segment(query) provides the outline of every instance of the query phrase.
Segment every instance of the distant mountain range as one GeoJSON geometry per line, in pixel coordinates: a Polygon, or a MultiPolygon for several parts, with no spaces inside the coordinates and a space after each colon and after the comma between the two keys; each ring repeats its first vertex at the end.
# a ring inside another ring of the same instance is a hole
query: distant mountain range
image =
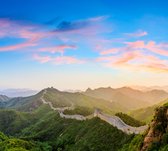
{"type": "Polygon", "coordinates": [[[30,96],[35,94],[39,91],[35,90],[27,89],[3,89],[5,90],[0,90],[0,94],[5,95],[9,97],[21,97],[30,96]]]}
{"type": "Polygon", "coordinates": [[[130,115],[131,116],[138,120],[145,122],[147,122],[147,123],[151,121],[153,117],[156,107],[157,108],[168,102],[168,99],[165,99],[165,100],[157,104],[155,104],[151,106],[135,110],[134,110],[129,113],[130,115]]]}
{"type": "Polygon", "coordinates": [[[10,98],[5,95],[0,95],[0,102],[4,102],[9,100],[10,98]]]}
{"type": "Polygon", "coordinates": [[[92,90],[93,89],[88,89],[82,94],[93,97],[110,101],[111,102],[115,102],[119,104],[121,105],[119,106],[123,106],[130,109],[140,108],[151,105],[156,104],[168,98],[168,94],[166,91],[160,90],[153,90],[145,92],[143,92],[139,90],[133,89],[129,87],[125,87],[114,89],[110,87],[106,88],[99,88],[92,90]]]}
{"type": "MultiPolygon", "coordinates": [[[[109,87],[107,88],[103,88],[93,89],[95,90],[88,89],[84,92],[68,92],[60,91],[54,88],[48,88],[46,93],[44,97],[45,97],[45,99],[52,103],[55,106],[53,107],[71,106],[72,104],[76,107],[85,107],[90,109],[93,110],[96,108],[98,108],[109,114],[114,114],[118,112],[127,112],[138,109],[148,107],[161,102],[168,98],[168,93],[162,90],[153,90],[146,92],[144,92],[127,87],[121,87],[123,88],[114,89],[109,87]]],[[[30,111],[37,108],[42,104],[41,97],[43,93],[44,89],[38,93],[34,95],[26,97],[22,97],[6,98],[6,100],[4,104],[3,102],[3,107],[6,108],[13,108],[24,111],[30,111]]],[[[0,102],[0,107],[2,107],[2,103],[1,99],[0,102]]]]}
{"type": "Polygon", "coordinates": [[[163,90],[167,92],[168,92],[168,85],[166,86],[140,86],[136,85],[138,86],[128,86],[134,89],[140,90],[141,91],[145,91],[158,90],[163,90]]]}

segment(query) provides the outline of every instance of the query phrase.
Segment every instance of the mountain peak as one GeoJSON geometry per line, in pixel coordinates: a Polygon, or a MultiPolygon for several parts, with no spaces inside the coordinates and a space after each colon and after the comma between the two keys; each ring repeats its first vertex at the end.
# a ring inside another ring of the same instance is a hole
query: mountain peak
{"type": "Polygon", "coordinates": [[[84,92],[88,92],[93,90],[90,88],[86,88],[88,89],[84,92]]]}

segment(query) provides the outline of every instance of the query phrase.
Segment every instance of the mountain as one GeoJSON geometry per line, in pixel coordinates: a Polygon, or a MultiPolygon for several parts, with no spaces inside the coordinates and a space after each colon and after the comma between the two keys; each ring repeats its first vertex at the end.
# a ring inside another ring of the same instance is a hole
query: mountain
{"type": "Polygon", "coordinates": [[[10,98],[5,95],[0,95],[0,102],[4,102],[9,100],[10,98]]]}
{"type": "Polygon", "coordinates": [[[146,92],[144,92],[127,87],[125,87],[114,89],[109,87],[107,88],[100,88],[92,90],[91,89],[87,89],[83,94],[93,97],[107,100],[111,102],[115,102],[126,108],[129,108],[129,110],[136,109],[153,105],[162,101],[167,98],[168,98],[168,93],[162,90],[154,90],[146,92]]]}
{"type": "Polygon", "coordinates": [[[159,103],[148,107],[135,110],[132,111],[128,114],[138,120],[148,123],[151,121],[154,115],[155,110],[156,108],[161,106],[167,102],[168,102],[168,99],[165,100],[159,103]]]}
{"type": "Polygon", "coordinates": [[[20,111],[29,111],[29,112],[35,109],[36,109],[43,104],[42,100],[41,99],[43,95],[45,100],[52,103],[54,107],[69,107],[74,106],[77,112],[81,111],[86,108],[88,109],[89,113],[94,111],[95,108],[98,108],[105,112],[109,114],[114,114],[118,112],[129,112],[129,111],[151,106],[153,100],[155,102],[161,102],[163,98],[168,98],[168,94],[164,91],[158,90],[154,90],[147,92],[143,92],[129,88],[125,87],[117,89],[107,88],[101,88],[93,90],[89,90],[89,89],[85,92],[84,93],[78,92],[68,92],[60,91],[54,88],[47,88],[32,96],[26,97],[18,97],[12,98],[6,101],[4,106],[4,103],[2,107],[16,109],[20,111]],[[160,100],[160,101],[156,101],[157,99],[160,100]],[[44,91],[46,91],[45,95],[44,91]]]}
{"type": "Polygon", "coordinates": [[[42,92],[41,92],[37,94],[32,96],[26,97],[18,97],[12,98],[5,102],[4,108],[9,108],[10,110],[10,108],[19,110],[20,111],[31,111],[38,108],[41,104],[42,106],[41,95],[42,97],[42,92]]]}
{"type": "Polygon", "coordinates": [[[100,99],[92,97],[85,95],[82,93],[76,92],[78,93],[63,92],[53,88],[49,88],[48,87],[47,92],[44,96],[45,99],[51,102],[55,106],[53,107],[69,106],[74,105],[76,107],[86,107],[93,110],[96,108],[98,108],[108,113],[114,113],[118,111],[118,110],[121,111],[125,110],[125,108],[114,102],[113,103],[103,99],[100,99]]]}
{"type": "Polygon", "coordinates": [[[4,95],[0,95],[0,108],[4,107],[6,103],[6,102],[10,100],[10,98],[4,95]]]}
{"type": "Polygon", "coordinates": [[[54,107],[68,107],[73,106],[76,108],[84,108],[88,108],[93,114],[94,109],[97,108],[98,108],[109,114],[113,114],[120,111],[123,112],[124,112],[128,111],[129,107],[128,106],[126,107],[116,102],[110,102],[106,100],[96,98],[84,95],[83,93],[75,92],[77,93],[63,92],[53,88],[48,88],[46,89],[41,91],[35,95],[27,97],[19,97],[13,98],[7,101],[5,105],[5,108],[18,109],[16,110],[23,111],[29,111],[29,112],[35,109],[36,109],[43,104],[42,100],[41,99],[43,95],[44,91],[46,91],[45,96],[44,94],[44,99],[52,103],[54,107]]]}
{"type": "MultiPolygon", "coordinates": [[[[123,132],[107,122],[104,121],[97,117],[88,118],[82,121],[68,118],[62,118],[60,113],[62,109],[66,107],[65,114],[79,114],[87,116],[93,113],[94,109],[98,108],[104,112],[110,114],[115,114],[126,123],[133,126],[138,127],[145,124],[123,113],[115,113],[123,110],[128,111],[126,104],[129,101],[124,102],[124,98],[136,98],[136,95],[143,94],[143,92],[124,87],[116,90],[108,87],[106,95],[111,91],[115,91],[113,95],[118,101],[109,101],[109,100],[86,95],[84,93],[76,92],[73,93],[60,91],[53,88],[47,88],[32,96],[26,97],[17,97],[6,100],[2,110],[0,108],[0,128],[2,139],[0,137],[0,150],[4,150],[5,145],[11,150],[33,150],[45,151],[60,150],[69,151],[96,151],[100,150],[105,151],[136,151],[142,149],[146,142],[145,143],[146,134],[150,132],[136,135],[123,132]],[[17,145],[11,145],[12,142],[17,145]],[[71,111],[67,109],[71,107],[71,111]],[[55,110],[56,107],[59,110],[55,110]]],[[[162,138],[159,140],[161,148],[165,147],[162,141],[167,141],[167,132],[164,125],[162,128],[162,125],[166,124],[162,121],[167,121],[165,118],[166,108],[162,112],[157,112],[154,117],[154,121],[159,116],[159,121],[155,124],[160,126],[151,125],[149,129],[154,126],[154,130],[161,127],[161,132],[163,129],[163,133],[159,133],[159,136],[163,134],[162,138]],[[163,120],[160,121],[160,113],[163,120]]],[[[165,92],[156,91],[151,91],[146,94],[158,96],[160,93],[165,94],[165,92]]],[[[131,108],[136,107],[129,104],[131,108]]],[[[148,146],[154,143],[150,142],[148,146]]],[[[164,99],[164,103],[168,101],[164,99]]],[[[105,96],[103,92],[101,94],[105,96]]],[[[163,105],[163,102],[159,103],[163,105]]]]}
{"type": "Polygon", "coordinates": [[[12,98],[13,97],[24,97],[33,95],[37,93],[37,91],[36,90],[26,89],[6,89],[4,90],[0,90],[0,94],[2,94],[8,96],[12,98]]]}
{"type": "Polygon", "coordinates": [[[145,86],[140,86],[136,85],[138,86],[129,86],[134,89],[135,89],[146,92],[146,91],[157,90],[163,90],[167,92],[168,92],[168,86],[147,86],[149,87],[145,86]]]}

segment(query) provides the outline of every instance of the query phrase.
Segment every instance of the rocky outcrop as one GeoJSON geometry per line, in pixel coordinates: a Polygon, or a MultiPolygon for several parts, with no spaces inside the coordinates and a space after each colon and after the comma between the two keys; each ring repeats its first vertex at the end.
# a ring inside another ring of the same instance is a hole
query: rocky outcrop
{"type": "MultiPolygon", "coordinates": [[[[164,106],[159,108],[154,112],[156,112],[153,120],[151,123],[147,133],[145,137],[144,138],[143,145],[141,149],[141,151],[146,151],[150,148],[155,149],[151,147],[154,143],[160,144],[157,146],[161,145],[159,146],[163,145],[161,143],[163,139],[163,135],[167,133],[168,133],[168,106],[164,106]]],[[[159,147],[156,149],[157,150],[159,147]]]]}

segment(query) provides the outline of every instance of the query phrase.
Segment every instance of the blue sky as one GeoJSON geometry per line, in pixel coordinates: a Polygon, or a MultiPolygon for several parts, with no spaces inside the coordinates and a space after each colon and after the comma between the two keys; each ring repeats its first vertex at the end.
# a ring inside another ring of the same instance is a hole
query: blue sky
{"type": "Polygon", "coordinates": [[[24,88],[41,89],[49,86],[53,86],[59,89],[85,89],[89,87],[93,88],[103,86],[119,87],[126,85],[168,85],[168,41],[168,11],[167,7],[168,3],[166,0],[117,0],[87,0],[83,1],[75,0],[31,0],[27,1],[15,0],[0,1],[0,73],[0,88],[24,88]]]}

